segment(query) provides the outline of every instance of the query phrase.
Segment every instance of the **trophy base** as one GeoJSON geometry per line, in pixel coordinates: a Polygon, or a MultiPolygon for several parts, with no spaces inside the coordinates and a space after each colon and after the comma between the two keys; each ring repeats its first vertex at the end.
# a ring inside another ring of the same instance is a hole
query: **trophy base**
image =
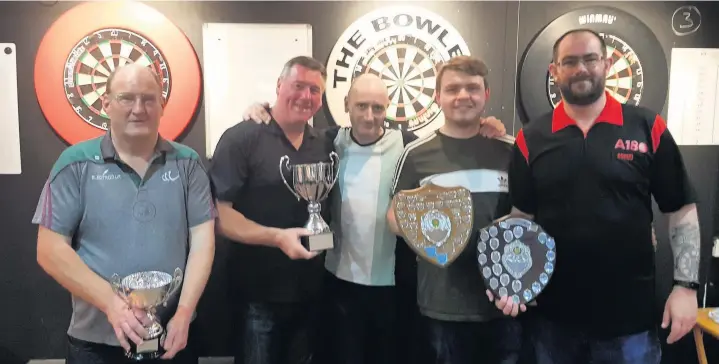
{"type": "Polygon", "coordinates": [[[164,338],[164,333],[162,337],[158,337],[153,339],[145,339],[141,345],[136,345],[133,341],[129,341],[131,349],[125,354],[130,360],[137,361],[156,359],[163,355],[166,352],[162,345],[164,338]]]}
{"type": "Polygon", "coordinates": [[[333,232],[327,232],[308,236],[304,236],[300,239],[303,246],[309,251],[321,251],[326,250],[333,249],[334,245],[333,232]]]}

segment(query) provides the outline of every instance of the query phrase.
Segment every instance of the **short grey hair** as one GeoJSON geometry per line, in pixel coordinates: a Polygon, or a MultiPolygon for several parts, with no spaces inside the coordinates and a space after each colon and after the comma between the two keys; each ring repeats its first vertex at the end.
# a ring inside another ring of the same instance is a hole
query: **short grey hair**
{"type": "Polygon", "coordinates": [[[286,77],[289,75],[292,68],[297,65],[301,66],[310,70],[320,72],[324,81],[327,79],[327,74],[325,66],[319,61],[313,58],[306,56],[298,56],[293,58],[286,62],[280,75],[280,79],[286,77]]]}

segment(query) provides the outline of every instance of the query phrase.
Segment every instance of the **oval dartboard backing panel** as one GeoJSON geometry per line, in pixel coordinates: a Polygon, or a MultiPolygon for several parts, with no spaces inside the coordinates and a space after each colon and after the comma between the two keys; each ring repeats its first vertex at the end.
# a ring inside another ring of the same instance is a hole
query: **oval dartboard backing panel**
{"type": "Polygon", "coordinates": [[[35,61],[34,78],[37,98],[44,115],[55,132],[70,145],[104,134],[107,130],[109,119],[102,108],[101,99],[105,92],[107,79],[113,69],[127,63],[139,63],[154,69],[161,79],[163,96],[166,102],[159,130],[164,138],[173,140],[180,136],[191,122],[199,102],[201,93],[201,69],[194,49],[184,33],[162,14],[150,6],[137,2],[89,2],[77,6],[64,13],[53,24],[42,39],[35,61]]]}
{"type": "Polygon", "coordinates": [[[607,78],[606,89],[620,102],[647,107],[660,113],[666,100],[668,84],[668,68],[663,48],[655,35],[641,20],[626,12],[611,7],[593,6],[568,12],[554,20],[537,34],[528,47],[521,60],[518,80],[519,100],[524,115],[523,124],[552,110],[560,100],[559,92],[547,70],[552,58],[552,48],[556,40],[563,34],[571,29],[588,28],[600,33],[604,38],[607,45],[608,54],[614,62],[607,78]]]}

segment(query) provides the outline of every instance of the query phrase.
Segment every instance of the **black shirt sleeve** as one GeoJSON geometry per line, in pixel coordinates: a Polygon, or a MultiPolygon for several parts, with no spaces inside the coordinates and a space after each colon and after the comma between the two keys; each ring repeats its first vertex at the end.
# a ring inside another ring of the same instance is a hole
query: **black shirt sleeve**
{"type": "Polygon", "coordinates": [[[394,196],[398,191],[413,189],[419,187],[419,178],[417,174],[410,154],[405,150],[399,160],[396,167],[392,185],[391,196],[394,196]]]}
{"type": "Polygon", "coordinates": [[[664,213],[675,212],[684,206],[696,202],[696,194],[692,184],[689,179],[682,156],[676,143],[661,116],[656,115],[651,131],[652,143],[654,158],[651,169],[650,184],[651,191],[660,209],[664,213]]]}
{"type": "Polygon", "coordinates": [[[404,146],[406,146],[411,142],[419,138],[418,137],[414,132],[403,130],[401,132],[402,134],[404,146]]]}
{"type": "Polygon", "coordinates": [[[523,130],[520,130],[518,134],[513,147],[508,176],[510,196],[512,205],[523,212],[532,215],[536,213],[536,198],[532,182],[528,148],[523,130]]]}
{"type": "Polygon", "coordinates": [[[323,131],[324,133],[324,137],[331,141],[335,140],[341,128],[340,126],[328,126],[330,127],[326,127],[323,131]]]}
{"type": "Polygon", "coordinates": [[[328,153],[332,152],[336,152],[335,144],[334,143],[341,128],[340,126],[330,126],[322,130],[323,137],[325,140],[325,145],[328,153]]]}
{"type": "Polygon", "coordinates": [[[225,131],[218,142],[212,157],[209,170],[215,192],[219,201],[234,202],[237,196],[246,183],[249,173],[249,152],[252,148],[253,139],[255,142],[258,136],[252,132],[253,128],[244,126],[243,122],[230,128],[225,131]]]}

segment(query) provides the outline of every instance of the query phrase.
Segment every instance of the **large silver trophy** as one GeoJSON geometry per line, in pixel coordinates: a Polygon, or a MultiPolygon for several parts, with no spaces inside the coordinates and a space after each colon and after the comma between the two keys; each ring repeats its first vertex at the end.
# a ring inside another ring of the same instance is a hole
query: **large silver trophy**
{"type": "Polygon", "coordinates": [[[123,278],[116,274],[111,277],[111,283],[115,292],[121,296],[131,307],[145,310],[152,324],[147,329],[148,335],[143,338],[143,343],[139,346],[130,340],[131,350],[125,354],[130,358],[137,361],[157,358],[164,354],[163,344],[166,333],[156,315],[156,308],[161,305],[166,306],[167,302],[180,287],[183,279],[183,273],[180,268],[176,268],[173,275],[164,272],[154,271],[147,271],[134,273],[123,278]]]}
{"type": "Polygon", "coordinates": [[[279,166],[282,179],[289,190],[299,199],[305,199],[308,203],[309,218],[304,227],[313,234],[300,240],[308,251],[318,251],[332,249],[334,245],[333,233],[320,214],[321,208],[320,202],[327,198],[338,177],[339,171],[339,156],[334,152],[330,152],[330,162],[324,162],[290,165],[290,158],[286,155],[281,157],[279,166]],[[292,187],[284,176],[284,169],[290,170],[292,174],[292,187]]]}

